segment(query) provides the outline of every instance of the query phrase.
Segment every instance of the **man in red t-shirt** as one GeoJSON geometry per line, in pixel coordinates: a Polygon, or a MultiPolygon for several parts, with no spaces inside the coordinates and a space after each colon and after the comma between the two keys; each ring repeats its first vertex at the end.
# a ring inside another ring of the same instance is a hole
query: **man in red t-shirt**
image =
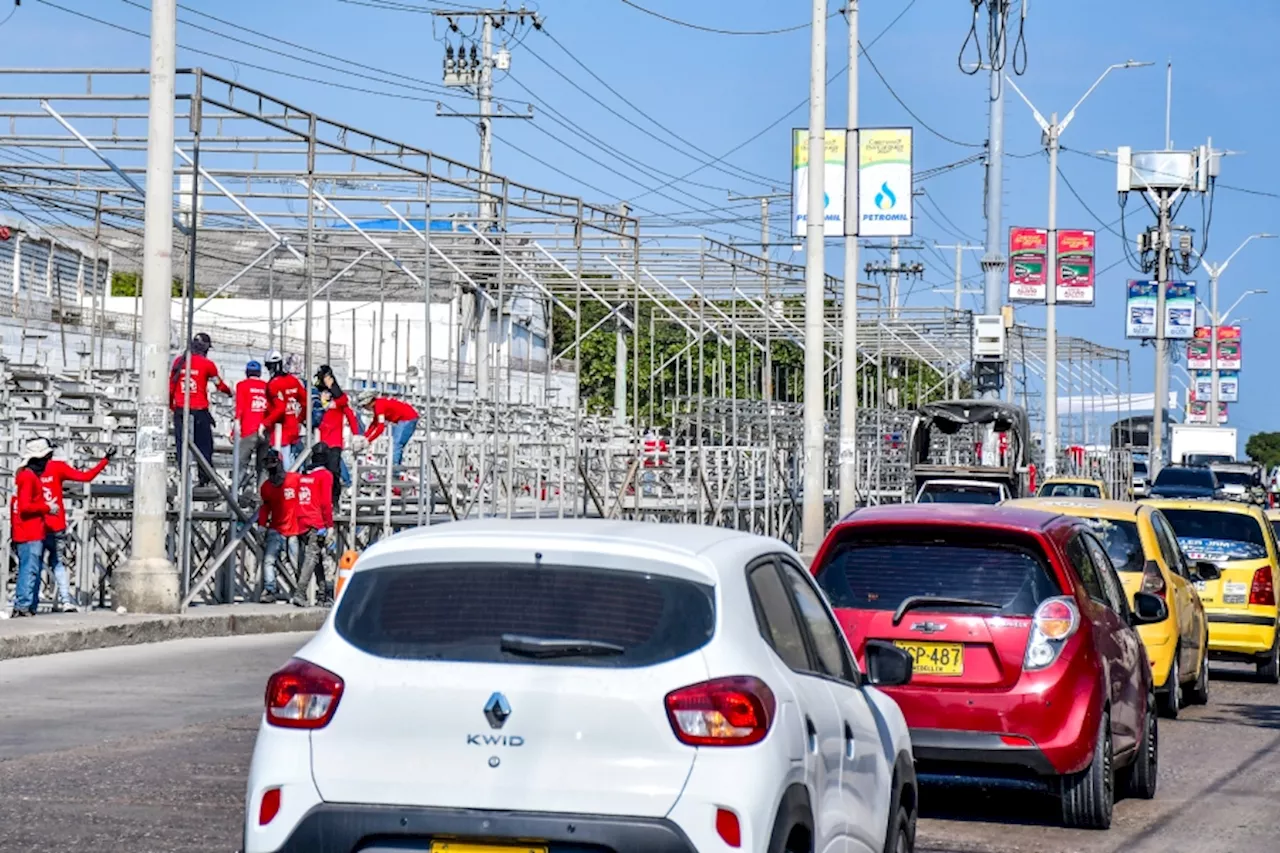
{"type": "Polygon", "coordinates": [[[345,445],[345,428],[349,426],[353,436],[361,436],[360,424],[345,392],[341,389],[331,371],[324,365],[316,380],[319,387],[319,404],[322,410],[317,430],[318,442],[326,449],[321,455],[313,448],[310,456],[325,466],[332,473],[332,502],[336,507],[340,502],[342,485],[342,452],[345,445]]]}
{"type": "MultiPolygon", "coordinates": [[[[209,409],[208,384],[213,381],[221,393],[230,396],[232,392],[220,376],[216,365],[207,356],[211,346],[211,339],[207,333],[198,333],[192,338],[189,354],[179,355],[172,364],[169,378],[170,406],[172,412],[178,465],[182,465],[184,427],[183,423],[184,409],[191,411],[193,443],[207,462],[213,459],[213,431],[214,421],[209,409]]],[[[197,466],[198,486],[207,485],[212,481],[203,469],[197,466]]]]}
{"type": "Polygon", "coordinates": [[[291,468],[303,445],[302,427],[307,397],[306,387],[298,377],[286,371],[280,351],[272,351],[265,360],[270,377],[267,385],[269,402],[268,412],[264,420],[268,441],[280,454],[285,468],[291,468]]]}
{"type": "Polygon", "coordinates": [[[318,604],[329,604],[332,600],[324,564],[324,552],[330,545],[334,507],[332,499],[334,475],[325,467],[329,448],[322,442],[314,444],[304,472],[298,481],[298,523],[303,559],[298,585],[292,603],[301,607],[307,604],[306,585],[309,578],[315,576],[318,604]]]}
{"type": "Polygon", "coordinates": [[[373,390],[366,390],[359,396],[359,406],[372,412],[373,423],[365,436],[366,440],[371,443],[382,434],[389,424],[392,441],[392,466],[401,466],[405,448],[415,433],[418,423],[419,414],[413,406],[401,400],[385,396],[378,396],[373,390]]]}
{"type": "Polygon", "coordinates": [[[286,471],[280,454],[273,448],[264,454],[264,462],[267,478],[259,488],[262,500],[257,519],[258,525],[266,529],[263,563],[263,588],[260,600],[264,603],[272,603],[278,599],[277,576],[277,563],[281,552],[291,545],[298,534],[298,473],[286,471]]]}
{"type": "Polygon", "coordinates": [[[40,579],[42,568],[45,531],[45,520],[51,509],[43,494],[40,478],[52,456],[53,448],[46,439],[38,438],[28,442],[18,460],[19,467],[15,473],[15,493],[10,502],[11,518],[11,538],[15,545],[19,566],[17,586],[12,617],[33,617],[38,609],[40,579]]]}
{"type": "Polygon", "coordinates": [[[43,498],[50,508],[45,518],[44,556],[49,564],[55,581],[56,595],[53,612],[78,612],[79,608],[71,597],[68,574],[64,559],[67,523],[63,487],[65,481],[84,483],[92,482],[105,468],[116,454],[115,448],[109,449],[98,463],[88,470],[80,470],[60,460],[52,459],[52,447],[40,477],[43,498]]]}
{"type": "Polygon", "coordinates": [[[235,386],[235,418],[238,430],[239,478],[239,487],[244,488],[251,482],[260,483],[264,469],[264,456],[266,447],[264,422],[269,408],[268,385],[261,377],[262,365],[254,359],[246,363],[246,377],[235,386]],[[249,475],[252,470],[256,478],[251,481],[249,475]]]}

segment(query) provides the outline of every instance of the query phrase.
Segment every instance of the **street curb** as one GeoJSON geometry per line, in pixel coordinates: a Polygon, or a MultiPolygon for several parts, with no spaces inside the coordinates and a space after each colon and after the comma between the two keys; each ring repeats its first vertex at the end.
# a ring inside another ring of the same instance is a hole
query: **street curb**
{"type": "Polygon", "coordinates": [[[326,608],[289,609],[279,613],[197,613],[178,616],[160,616],[115,623],[57,628],[46,631],[7,637],[0,641],[0,660],[20,658],[87,650],[162,642],[171,640],[291,632],[313,632],[319,629],[329,613],[326,608]]]}

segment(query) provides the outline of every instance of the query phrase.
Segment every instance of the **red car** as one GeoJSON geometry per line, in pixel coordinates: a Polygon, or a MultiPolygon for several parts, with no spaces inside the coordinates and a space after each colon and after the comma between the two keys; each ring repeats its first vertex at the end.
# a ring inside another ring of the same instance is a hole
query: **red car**
{"type": "Polygon", "coordinates": [[[1068,826],[1108,828],[1119,780],[1121,793],[1150,799],[1155,793],[1158,762],[1156,701],[1146,652],[1134,626],[1167,619],[1167,605],[1155,595],[1138,593],[1133,611],[1107,554],[1086,523],[1071,517],[1023,509],[970,505],[900,505],[861,509],[841,521],[830,532],[811,565],[860,661],[868,641],[892,642],[914,657],[914,674],[908,685],[886,689],[906,714],[919,773],[1038,780],[1061,796],[1063,820],[1068,826]]]}

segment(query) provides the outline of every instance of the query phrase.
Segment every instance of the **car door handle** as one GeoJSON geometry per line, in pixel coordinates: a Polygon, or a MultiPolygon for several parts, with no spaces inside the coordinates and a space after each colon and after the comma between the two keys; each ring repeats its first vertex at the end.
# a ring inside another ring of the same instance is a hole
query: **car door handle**
{"type": "Polygon", "coordinates": [[[811,718],[806,717],[806,730],[807,732],[809,751],[816,754],[818,750],[818,739],[816,729],[811,718]]]}
{"type": "Polygon", "coordinates": [[[846,754],[847,758],[852,759],[855,757],[855,740],[853,732],[846,721],[844,728],[845,744],[846,754]]]}

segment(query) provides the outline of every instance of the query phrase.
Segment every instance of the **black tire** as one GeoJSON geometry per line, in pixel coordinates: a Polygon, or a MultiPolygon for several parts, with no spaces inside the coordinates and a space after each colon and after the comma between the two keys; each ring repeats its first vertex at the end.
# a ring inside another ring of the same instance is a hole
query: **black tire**
{"type": "Polygon", "coordinates": [[[1273,641],[1272,649],[1264,657],[1260,658],[1257,664],[1257,674],[1260,681],[1267,684],[1280,684],[1280,632],[1278,632],[1277,639],[1273,641]]]}
{"type": "Polygon", "coordinates": [[[1063,823],[1072,828],[1099,829],[1109,829],[1111,824],[1115,799],[1115,781],[1110,720],[1109,712],[1105,712],[1098,733],[1090,766],[1081,772],[1061,777],[1059,781],[1063,823]]]}
{"type": "Polygon", "coordinates": [[[768,847],[769,853],[813,853],[813,828],[812,817],[807,798],[802,790],[793,785],[785,794],[776,816],[768,847]]]}
{"type": "Polygon", "coordinates": [[[1158,717],[1153,702],[1155,695],[1149,695],[1147,712],[1145,716],[1143,732],[1134,762],[1124,773],[1124,796],[1142,799],[1154,799],[1158,782],[1158,757],[1159,753],[1158,734],[1158,717]]]}
{"type": "Polygon", "coordinates": [[[899,805],[890,825],[890,833],[886,840],[885,853],[914,853],[915,849],[916,823],[916,816],[910,813],[906,805],[899,805]]]}
{"type": "Polygon", "coordinates": [[[1159,709],[1161,714],[1170,719],[1177,719],[1181,709],[1181,674],[1179,661],[1180,657],[1180,648],[1175,648],[1166,680],[1164,690],[1158,694],[1159,709]]]}
{"type": "Polygon", "coordinates": [[[1207,648],[1202,651],[1199,674],[1196,680],[1185,689],[1183,699],[1185,704],[1189,706],[1195,705],[1199,706],[1208,705],[1210,689],[1209,682],[1209,663],[1207,648]]]}

